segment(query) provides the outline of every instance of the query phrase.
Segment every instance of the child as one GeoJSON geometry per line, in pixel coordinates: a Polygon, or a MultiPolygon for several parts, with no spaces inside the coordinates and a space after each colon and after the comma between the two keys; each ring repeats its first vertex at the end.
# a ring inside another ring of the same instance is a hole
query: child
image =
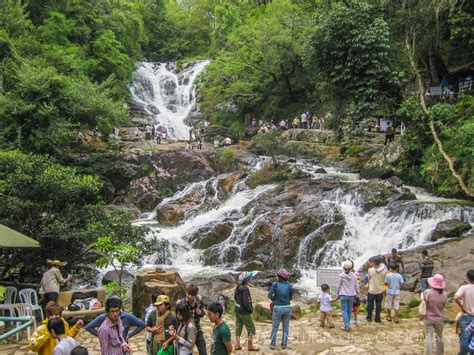
{"type": "Polygon", "coordinates": [[[388,314],[386,320],[391,321],[393,320],[396,323],[400,323],[398,318],[399,314],[400,298],[400,290],[403,283],[403,279],[401,275],[397,271],[397,264],[389,264],[389,272],[385,277],[384,283],[387,285],[386,298],[386,303],[385,305],[387,313],[388,314]],[[392,319],[392,308],[394,311],[394,316],[392,319]]]}
{"type": "Polygon", "coordinates": [[[356,326],[360,326],[361,323],[360,322],[357,317],[360,310],[361,305],[360,298],[356,296],[354,298],[352,309],[352,311],[354,315],[354,323],[356,326]]]}
{"type": "Polygon", "coordinates": [[[179,322],[178,330],[170,329],[170,333],[174,339],[177,352],[174,354],[181,355],[192,355],[193,351],[193,348],[196,343],[196,326],[193,324],[192,319],[191,311],[186,303],[181,302],[176,305],[176,315],[179,322]]]}
{"type": "Polygon", "coordinates": [[[320,326],[323,327],[325,326],[325,322],[327,321],[329,328],[334,328],[334,324],[332,320],[331,314],[332,308],[331,302],[338,300],[332,298],[330,294],[330,287],[326,284],[322,284],[321,289],[322,293],[318,297],[318,301],[317,301],[320,311],[320,326]]]}
{"type": "MultiPolygon", "coordinates": [[[[360,310],[361,305],[360,298],[356,296],[355,296],[353,301],[352,310],[352,311],[354,315],[354,323],[356,326],[360,326],[360,322],[357,318],[358,314],[360,310]]],[[[361,278],[360,274],[355,270],[354,263],[355,262],[351,261],[352,265],[352,271],[356,276],[356,280],[360,285],[361,278]]]]}
{"type": "Polygon", "coordinates": [[[223,308],[221,304],[217,303],[211,303],[208,308],[208,315],[211,322],[214,323],[211,351],[211,355],[227,355],[232,353],[231,333],[227,324],[221,319],[223,312],[223,308]]]}
{"type": "Polygon", "coordinates": [[[51,333],[52,337],[58,341],[57,345],[55,346],[52,355],[69,355],[74,348],[75,348],[76,344],[73,338],[68,336],[66,332],[64,323],[62,319],[58,317],[49,320],[47,324],[47,330],[51,333]]]}
{"type": "Polygon", "coordinates": [[[260,349],[253,344],[253,337],[256,333],[255,326],[252,317],[253,310],[251,294],[248,286],[254,274],[253,272],[244,272],[239,275],[239,280],[234,292],[236,323],[236,339],[235,350],[241,350],[240,339],[244,324],[247,331],[248,337],[248,351],[257,351],[260,349]]]}
{"type": "Polygon", "coordinates": [[[71,337],[76,337],[83,325],[84,324],[82,320],[78,320],[74,326],[70,328],[68,323],[61,317],[62,311],[62,307],[53,301],[49,301],[45,308],[46,318],[34,332],[29,341],[29,348],[40,355],[52,354],[56,344],[56,341],[48,330],[47,325],[48,321],[54,318],[58,318],[63,321],[65,329],[65,334],[71,337]]]}

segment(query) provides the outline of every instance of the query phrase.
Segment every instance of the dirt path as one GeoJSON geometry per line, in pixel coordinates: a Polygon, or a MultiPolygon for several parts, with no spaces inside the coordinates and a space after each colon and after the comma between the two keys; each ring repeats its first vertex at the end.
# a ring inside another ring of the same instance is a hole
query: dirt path
{"type": "MultiPolygon", "coordinates": [[[[277,349],[273,351],[269,349],[269,340],[271,328],[271,321],[257,322],[257,331],[256,342],[262,347],[258,354],[345,354],[350,353],[373,354],[422,354],[424,345],[422,321],[415,319],[404,319],[398,326],[386,321],[381,324],[369,323],[363,320],[361,326],[354,328],[349,334],[339,329],[342,323],[340,315],[336,314],[334,318],[336,325],[335,329],[320,328],[318,320],[318,316],[315,312],[304,315],[301,319],[290,321],[290,336],[288,349],[282,351],[277,340],[277,349]]],[[[16,343],[11,340],[6,344],[0,344],[0,353],[6,355],[35,354],[28,351],[26,340],[16,343]]],[[[82,331],[76,339],[77,344],[88,348],[90,354],[101,354],[98,339],[87,332],[82,331]]],[[[445,354],[455,354],[457,350],[457,339],[452,325],[446,324],[444,333],[445,337],[445,354]]],[[[145,345],[145,332],[142,332],[131,340],[132,354],[146,354],[145,345]]],[[[212,326],[206,317],[202,323],[207,342],[209,345],[212,326]]],[[[224,318],[230,326],[232,331],[236,328],[232,315],[225,314],[224,318]]],[[[237,354],[251,354],[244,349],[237,354]]],[[[281,327],[280,329],[279,339],[281,339],[281,327]]]]}

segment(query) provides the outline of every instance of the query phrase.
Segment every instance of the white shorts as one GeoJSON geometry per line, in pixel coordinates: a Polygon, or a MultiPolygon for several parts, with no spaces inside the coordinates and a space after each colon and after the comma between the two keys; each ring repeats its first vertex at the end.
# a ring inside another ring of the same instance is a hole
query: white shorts
{"type": "Polygon", "coordinates": [[[386,297],[385,308],[388,309],[392,309],[399,310],[400,306],[400,295],[391,295],[387,294],[386,297]]]}

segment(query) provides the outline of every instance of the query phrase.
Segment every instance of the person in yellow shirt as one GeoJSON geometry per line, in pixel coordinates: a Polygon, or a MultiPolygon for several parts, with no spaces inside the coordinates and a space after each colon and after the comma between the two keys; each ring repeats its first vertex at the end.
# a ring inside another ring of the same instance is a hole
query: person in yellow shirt
{"type": "MultiPolygon", "coordinates": [[[[48,330],[47,324],[50,319],[61,317],[62,311],[62,307],[53,301],[49,301],[45,308],[46,318],[34,332],[29,341],[29,349],[36,352],[40,355],[52,355],[57,342],[48,330]]],[[[67,336],[76,337],[83,325],[84,324],[82,320],[78,320],[73,327],[69,327],[68,323],[63,319],[65,327],[65,333],[67,336]]]]}

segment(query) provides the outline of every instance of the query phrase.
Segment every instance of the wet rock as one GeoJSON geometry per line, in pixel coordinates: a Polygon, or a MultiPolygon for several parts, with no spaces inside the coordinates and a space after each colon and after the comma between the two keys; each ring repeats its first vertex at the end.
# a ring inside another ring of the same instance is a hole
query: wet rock
{"type": "Polygon", "coordinates": [[[271,320],[272,318],[272,314],[271,310],[267,307],[266,307],[261,304],[257,303],[254,307],[254,314],[258,314],[259,321],[260,320],[271,320]]]}
{"type": "MultiPolygon", "coordinates": [[[[101,281],[103,285],[106,285],[112,282],[119,283],[120,273],[120,271],[116,270],[113,270],[106,272],[101,281]]],[[[135,278],[133,274],[126,270],[122,270],[122,285],[128,285],[132,284],[135,278]]]]}
{"type": "Polygon", "coordinates": [[[388,182],[392,185],[398,187],[402,186],[403,185],[403,181],[397,176],[392,176],[388,178],[387,181],[388,182]]]}
{"type": "Polygon", "coordinates": [[[325,174],[328,172],[323,168],[319,167],[321,168],[318,168],[314,170],[314,173],[325,174]]]}
{"type": "Polygon", "coordinates": [[[185,285],[179,274],[173,271],[165,271],[159,267],[155,269],[146,271],[137,274],[132,286],[133,312],[140,315],[141,319],[143,317],[145,308],[148,307],[154,294],[158,295],[163,294],[169,296],[172,308],[173,309],[177,300],[178,300],[186,296],[185,285]]]}
{"type": "Polygon", "coordinates": [[[377,153],[372,156],[367,163],[365,163],[360,172],[360,177],[366,179],[383,178],[388,178],[397,173],[396,169],[396,165],[400,160],[402,151],[402,147],[401,140],[397,140],[390,145],[385,146],[377,153]]]}
{"type": "Polygon", "coordinates": [[[209,231],[207,233],[203,233],[199,230],[197,234],[198,237],[192,243],[194,248],[202,249],[206,249],[214,245],[222,242],[227,239],[230,235],[233,229],[233,223],[220,223],[215,226],[209,231]]]}
{"type": "Polygon", "coordinates": [[[300,319],[303,315],[302,311],[299,305],[294,305],[293,307],[292,305],[292,309],[291,318],[295,320],[296,320],[300,319]]]}
{"type": "Polygon", "coordinates": [[[431,233],[431,240],[436,241],[442,238],[456,238],[461,236],[472,228],[470,224],[458,219],[451,219],[444,221],[438,223],[435,228],[431,233]]]}
{"type": "MultiPolygon", "coordinates": [[[[278,277],[276,275],[277,269],[272,270],[268,270],[259,272],[254,276],[252,283],[257,286],[264,287],[270,289],[273,283],[278,281],[278,277]]],[[[297,282],[300,277],[302,276],[301,272],[297,269],[288,269],[290,274],[289,281],[293,283],[297,282]]]]}
{"type": "Polygon", "coordinates": [[[208,305],[213,302],[218,302],[222,295],[222,292],[227,289],[236,285],[236,280],[238,273],[227,273],[223,274],[210,277],[202,277],[194,278],[188,283],[195,283],[199,288],[199,293],[203,300],[204,304],[208,305]]]}
{"type": "Polygon", "coordinates": [[[229,196],[235,183],[241,179],[244,175],[247,175],[242,171],[237,171],[237,172],[230,174],[229,174],[221,179],[218,180],[218,186],[219,188],[223,193],[225,197],[229,196]]]}

